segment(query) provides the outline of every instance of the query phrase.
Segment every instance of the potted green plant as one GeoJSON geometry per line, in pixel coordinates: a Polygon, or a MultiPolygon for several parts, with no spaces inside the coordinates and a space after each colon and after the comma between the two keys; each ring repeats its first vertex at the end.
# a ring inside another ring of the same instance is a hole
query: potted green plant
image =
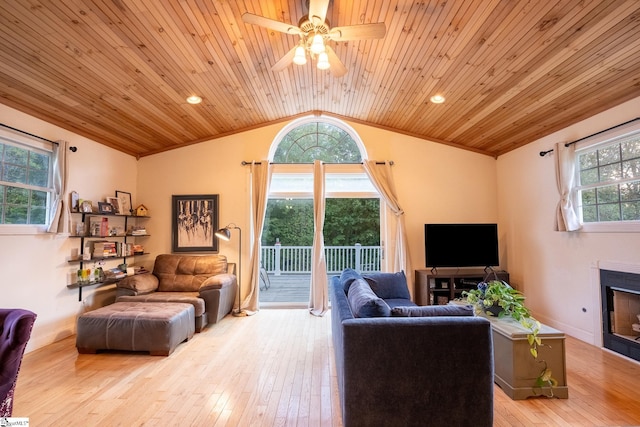
{"type": "MultiPolygon", "coordinates": [[[[530,352],[533,358],[544,366],[536,380],[536,387],[550,387],[551,389],[557,385],[557,380],[552,377],[552,373],[545,360],[540,360],[538,356],[538,348],[543,345],[541,339],[538,335],[541,327],[540,323],[531,315],[530,311],[524,304],[525,297],[522,293],[511,287],[508,283],[498,280],[478,283],[477,288],[461,292],[468,303],[473,305],[478,313],[501,318],[510,317],[521,324],[524,328],[528,330],[527,339],[530,346],[530,352]]],[[[553,390],[550,395],[553,396],[553,390]]]]}

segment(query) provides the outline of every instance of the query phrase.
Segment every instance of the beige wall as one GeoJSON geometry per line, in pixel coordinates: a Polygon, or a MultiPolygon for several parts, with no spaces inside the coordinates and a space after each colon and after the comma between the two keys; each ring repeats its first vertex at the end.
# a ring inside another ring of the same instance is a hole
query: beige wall
{"type": "MultiPolygon", "coordinates": [[[[105,297],[103,290],[93,287],[85,288],[82,302],[78,302],[78,289],[67,289],[68,275],[77,269],[77,265],[67,263],[72,249],[79,247],[79,241],[67,236],[48,235],[0,235],[0,306],[6,308],[18,307],[34,311],[38,316],[27,351],[50,343],[75,333],[75,323],[77,315],[87,308],[99,303],[105,297]]],[[[0,121],[5,124],[51,140],[66,140],[78,148],[77,152],[69,154],[68,191],[76,190],[82,198],[97,201],[114,195],[116,189],[131,192],[135,201],[136,183],[136,161],[134,157],[121,153],[0,104],[0,121]]],[[[74,214],[73,220],[77,221],[79,216],[74,214]]]]}
{"type": "Polygon", "coordinates": [[[640,265],[640,239],[637,233],[609,233],[559,232],[553,231],[555,210],[559,198],[555,178],[555,158],[552,153],[540,158],[539,152],[553,148],[556,142],[570,142],[634,118],[640,109],[640,98],[631,101],[500,157],[498,161],[498,172],[499,228],[505,237],[501,250],[506,253],[505,261],[513,283],[526,294],[528,304],[538,319],[589,343],[601,344],[601,324],[598,267],[601,262],[612,262],[633,265],[640,265]]]}

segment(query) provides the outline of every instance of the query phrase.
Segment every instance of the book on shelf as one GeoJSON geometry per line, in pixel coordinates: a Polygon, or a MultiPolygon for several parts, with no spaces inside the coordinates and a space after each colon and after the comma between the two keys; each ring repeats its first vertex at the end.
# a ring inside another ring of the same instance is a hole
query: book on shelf
{"type": "Polygon", "coordinates": [[[116,242],[104,241],[94,241],[93,244],[93,258],[103,258],[114,257],[118,256],[118,250],[116,242]]]}
{"type": "Polygon", "coordinates": [[[147,233],[146,228],[143,226],[134,226],[132,227],[131,228],[129,234],[133,236],[139,236],[146,235],[147,233]]]}
{"type": "Polygon", "coordinates": [[[100,236],[106,236],[110,233],[109,232],[108,218],[104,217],[101,218],[100,227],[100,236]]]}
{"type": "Polygon", "coordinates": [[[135,246],[131,243],[120,242],[120,248],[119,253],[120,251],[120,256],[129,256],[133,255],[133,246],[135,246]]]}

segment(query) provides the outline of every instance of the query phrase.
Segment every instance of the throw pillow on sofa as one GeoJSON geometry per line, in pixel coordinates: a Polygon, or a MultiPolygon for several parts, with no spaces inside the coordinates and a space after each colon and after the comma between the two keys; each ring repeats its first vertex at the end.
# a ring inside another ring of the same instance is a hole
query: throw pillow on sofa
{"type": "Polygon", "coordinates": [[[391,316],[402,317],[422,317],[445,316],[473,316],[475,315],[473,307],[470,305],[432,305],[428,306],[410,306],[394,307],[391,311],[391,316]]]}
{"type": "Polygon", "coordinates": [[[366,280],[375,294],[384,299],[410,299],[410,295],[405,275],[403,271],[393,273],[377,273],[363,274],[364,279],[366,280]]]}
{"type": "Polygon", "coordinates": [[[342,272],[340,276],[340,281],[343,286],[345,292],[348,293],[349,288],[354,281],[358,279],[364,278],[355,270],[350,268],[345,268],[342,272]]]}
{"type": "Polygon", "coordinates": [[[355,317],[363,318],[370,317],[387,317],[391,315],[391,310],[387,303],[375,294],[367,282],[363,279],[356,279],[351,284],[348,291],[347,298],[352,312],[355,317]]]}

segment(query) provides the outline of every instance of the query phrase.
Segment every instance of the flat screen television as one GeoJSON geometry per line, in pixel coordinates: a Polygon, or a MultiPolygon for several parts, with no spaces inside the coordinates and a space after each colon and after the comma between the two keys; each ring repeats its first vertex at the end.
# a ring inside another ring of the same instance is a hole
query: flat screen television
{"type": "Polygon", "coordinates": [[[427,267],[493,267],[499,265],[499,258],[497,224],[425,224],[425,250],[427,267]]]}

